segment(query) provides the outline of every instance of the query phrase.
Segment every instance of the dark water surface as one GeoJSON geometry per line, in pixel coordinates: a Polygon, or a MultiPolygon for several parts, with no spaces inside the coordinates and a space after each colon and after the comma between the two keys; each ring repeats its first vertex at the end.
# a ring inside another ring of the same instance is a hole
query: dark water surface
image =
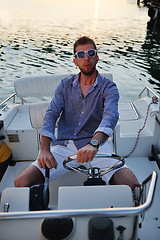
{"type": "Polygon", "coordinates": [[[98,70],[101,72],[108,71],[114,73],[114,80],[117,84],[121,95],[121,101],[132,98],[132,100],[137,98],[137,95],[146,84],[160,94],[160,44],[159,35],[150,33],[147,29],[147,22],[149,19],[146,8],[139,8],[136,4],[136,0],[72,0],[0,0],[1,7],[0,8],[0,102],[13,92],[13,83],[15,79],[23,76],[71,73],[78,72],[73,63],[72,47],[75,40],[82,35],[87,35],[93,38],[96,42],[98,47],[100,59],[98,65],[98,70]]]}

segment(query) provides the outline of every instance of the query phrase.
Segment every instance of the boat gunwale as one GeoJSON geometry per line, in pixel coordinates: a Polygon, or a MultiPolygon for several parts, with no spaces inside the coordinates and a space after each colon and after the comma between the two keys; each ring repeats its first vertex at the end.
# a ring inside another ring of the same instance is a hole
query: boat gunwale
{"type": "Polygon", "coordinates": [[[156,171],[153,171],[152,174],[143,181],[143,184],[147,184],[148,180],[150,183],[146,200],[143,204],[135,207],[126,207],[106,208],[86,209],[77,209],[57,210],[47,210],[39,211],[27,212],[29,211],[23,212],[14,212],[0,213],[0,220],[16,219],[28,219],[32,218],[37,219],[49,218],[70,217],[75,217],[91,215],[105,215],[105,216],[114,218],[117,217],[126,217],[137,216],[145,212],[151,205],[153,201],[156,186],[157,178],[158,175],[156,171]]]}

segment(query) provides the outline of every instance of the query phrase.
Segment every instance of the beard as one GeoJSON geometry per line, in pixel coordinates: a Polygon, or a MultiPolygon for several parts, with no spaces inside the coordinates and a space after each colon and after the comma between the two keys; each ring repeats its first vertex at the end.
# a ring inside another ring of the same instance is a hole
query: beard
{"type": "Polygon", "coordinates": [[[92,74],[96,69],[96,67],[94,65],[93,67],[87,70],[88,69],[80,69],[81,71],[84,75],[88,76],[92,75],[92,74]]]}

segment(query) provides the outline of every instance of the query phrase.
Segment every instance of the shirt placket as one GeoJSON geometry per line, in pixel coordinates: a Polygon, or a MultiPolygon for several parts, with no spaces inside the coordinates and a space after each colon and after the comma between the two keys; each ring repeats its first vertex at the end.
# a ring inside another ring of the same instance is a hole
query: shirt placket
{"type": "Polygon", "coordinates": [[[82,104],[81,113],[79,115],[79,119],[77,127],[76,127],[74,132],[74,136],[77,136],[78,132],[79,133],[83,126],[84,122],[84,118],[88,116],[86,116],[87,113],[86,108],[87,100],[89,96],[90,93],[94,91],[95,85],[92,85],[84,98],[83,98],[81,90],[79,87],[75,90],[77,90],[77,94],[79,94],[80,98],[81,102],[82,100],[82,104]]]}
{"type": "Polygon", "coordinates": [[[78,134],[81,129],[84,117],[85,117],[86,102],[86,98],[83,98],[82,103],[81,114],[80,112],[79,117],[78,126],[75,128],[74,135],[75,136],[78,134]]]}

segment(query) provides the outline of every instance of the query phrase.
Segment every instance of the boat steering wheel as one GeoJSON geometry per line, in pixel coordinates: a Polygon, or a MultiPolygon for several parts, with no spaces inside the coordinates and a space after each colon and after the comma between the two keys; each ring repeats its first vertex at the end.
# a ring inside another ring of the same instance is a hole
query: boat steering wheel
{"type": "Polygon", "coordinates": [[[63,161],[63,165],[67,170],[71,170],[87,176],[89,180],[90,179],[99,179],[104,175],[110,172],[123,166],[125,162],[123,157],[120,156],[115,154],[111,154],[105,153],[107,154],[97,154],[96,153],[95,158],[110,158],[115,159],[118,161],[109,167],[104,168],[106,169],[101,169],[97,167],[92,167],[90,162],[89,160],[90,167],[88,168],[84,167],[86,166],[81,165],[77,167],[72,167],[74,166],[69,165],[69,163],[77,159],[77,155],[72,155],[74,156],[69,157],[63,161]]]}

